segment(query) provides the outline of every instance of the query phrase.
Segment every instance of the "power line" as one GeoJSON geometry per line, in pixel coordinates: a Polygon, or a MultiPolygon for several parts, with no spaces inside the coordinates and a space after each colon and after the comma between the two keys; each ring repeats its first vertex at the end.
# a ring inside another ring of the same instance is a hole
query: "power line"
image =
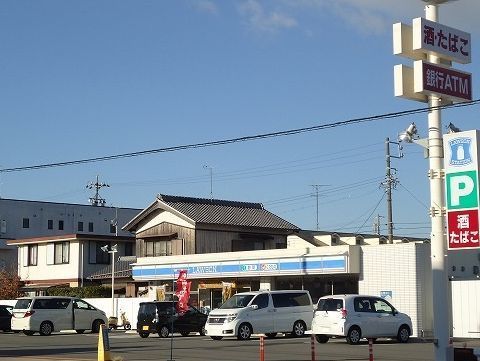
{"type": "Polygon", "coordinates": [[[403,111],[365,117],[354,118],[348,120],[314,126],[261,134],[221,140],[168,147],[106,156],[54,163],[50,163],[20,167],[6,168],[0,169],[0,173],[5,173],[25,171],[74,165],[134,157],[145,155],[183,150],[200,148],[230,144],[234,143],[292,135],[327,129],[354,124],[394,118],[415,114],[428,112],[433,110],[471,106],[480,103],[480,98],[469,102],[454,104],[450,104],[432,107],[426,107],[403,111]]]}

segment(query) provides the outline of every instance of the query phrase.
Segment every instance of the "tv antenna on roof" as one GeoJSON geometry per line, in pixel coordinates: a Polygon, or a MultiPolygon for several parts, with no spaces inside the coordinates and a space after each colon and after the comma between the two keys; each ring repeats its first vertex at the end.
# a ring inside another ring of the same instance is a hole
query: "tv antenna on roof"
{"type": "Polygon", "coordinates": [[[111,187],[107,184],[102,182],[101,184],[99,181],[99,177],[97,174],[96,181],[97,182],[91,182],[86,185],[86,188],[91,189],[95,188],[95,196],[89,198],[89,202],[90,202],[92,206],[105,206],[106,202],[106,200],[99,195],[99,190],[104,187],[111,187]]]}

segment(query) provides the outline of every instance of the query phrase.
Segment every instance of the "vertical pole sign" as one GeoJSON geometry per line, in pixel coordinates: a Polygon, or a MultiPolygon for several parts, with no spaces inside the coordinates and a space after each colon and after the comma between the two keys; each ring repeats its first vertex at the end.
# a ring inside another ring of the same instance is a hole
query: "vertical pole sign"
{"type": "Polygon", "coordinates": [[[479,163],[478,148],[479,130],[472,130],[463,132],[447,134],[444,135],[445,169],[446,202],[447,220],[447,230],[448,246],[449,250],[479,248],[479,210],[478,175],[479,163]]]}
{"type": "MultiPolygon", "coordinates": [[[[405,65],[396,65],[394,69],[394,95],[417,101],[427,102],[429,106],[428,121],[428,139],[430,191],[432,295],[432,304],[434,343],[434,356],[436,361],[450,361],[453,355],[449,342],[451,327],[449,317],[451,306],[448,284],[445,230],[445,191],[444,182],[447,182],[449,215],[448,222],[449,232],[448,243],[458,248],[473,248],[478,242],[478,221],[477,168],[471,166],[470,160],[475,154],[473,149],[452,140],[450,152],[451,159],[449,163],[453,168],[444,180],[444,155],[441,119],[441,105],[472,100],[472,74],[452,68],[454,62],[465,64],[471,63],[471,45],[470,34],[438,23],[438,5],[449,0],[424,0],[426,18],[414,18],[411,26],[399,23],[393,25],[393,42],[394,54],[406,57],[413,60],[413,68],[405,65]]],[[[456,137],[460,143],[464,141],[456,137]]]]}

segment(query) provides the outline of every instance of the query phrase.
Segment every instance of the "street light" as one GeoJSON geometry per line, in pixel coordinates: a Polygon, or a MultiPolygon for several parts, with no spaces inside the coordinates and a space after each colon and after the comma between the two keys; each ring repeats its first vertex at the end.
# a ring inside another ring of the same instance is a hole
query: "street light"
{"type": "Polygon", "coordinates": [[[112,290],[111,294],[112,302],[112,317],[115,317],[114,293],[114,270],[115,258],[115,254],[118,250],[117,248],[117,244],[111,246],[110,251],[108,245],[101,247],[101,251],[109,253],[111,254],[112,262],[112,275],[111,286],[112,290]]]}

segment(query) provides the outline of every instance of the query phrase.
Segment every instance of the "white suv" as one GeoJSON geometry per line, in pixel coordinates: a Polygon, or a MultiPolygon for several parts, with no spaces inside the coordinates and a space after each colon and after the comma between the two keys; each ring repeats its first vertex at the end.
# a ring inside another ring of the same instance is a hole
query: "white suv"
{"type": "Polygon", "coordinates": [[[314,316],[312,324],[312,332],[319,343],[326,343],[330,337],[346,337],[347,342],[351,344],[358,344],[362,338],[370,338],[375,339],[381,337],[394,338],[403,343],[408,342],[409,338],[412,333],[412,325],[410,317],[403,313],[398,312],[391,304],[384,299],[376,296],[360,295],[337,295],[325,296],[319,299],[314,312],[314,316]]]}

